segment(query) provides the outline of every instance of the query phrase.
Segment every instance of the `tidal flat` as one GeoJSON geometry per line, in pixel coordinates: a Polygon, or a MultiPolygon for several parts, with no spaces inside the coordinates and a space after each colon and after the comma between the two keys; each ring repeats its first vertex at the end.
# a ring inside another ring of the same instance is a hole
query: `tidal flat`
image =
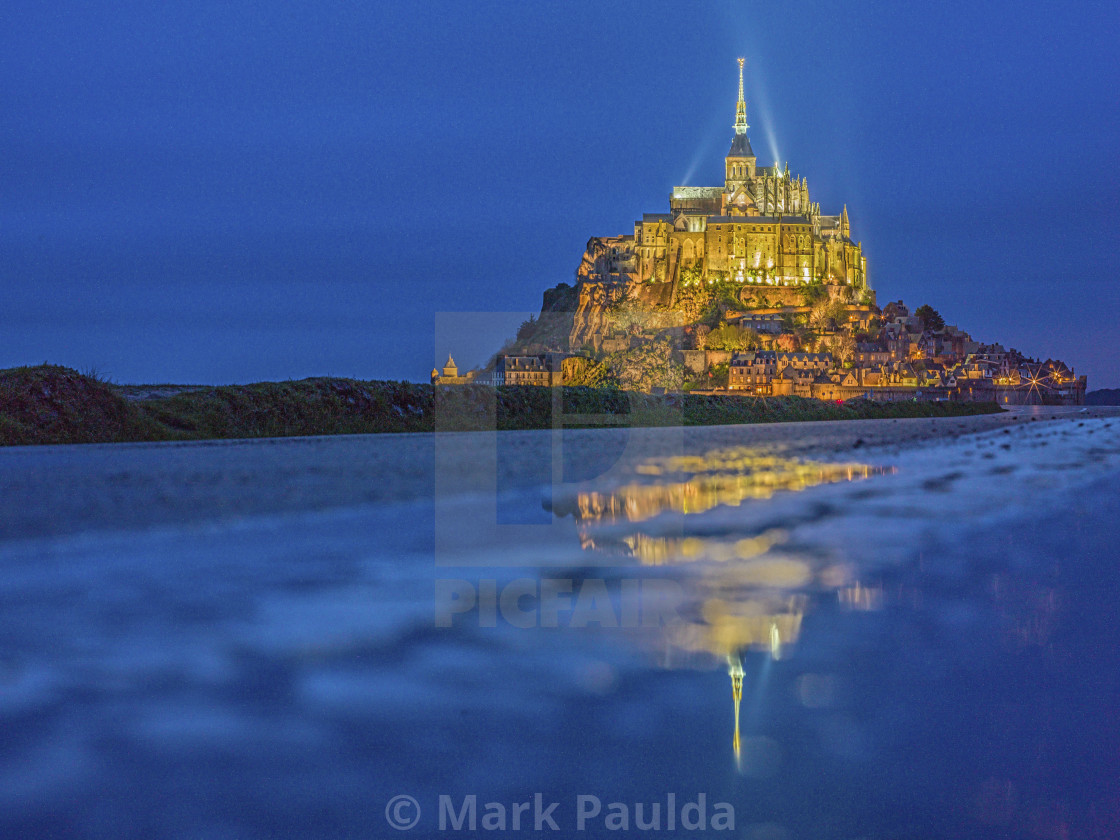
{"type": "Polygon", "coordinates": [[[442,802],[477,801],[478,836],[534,836],[532,829],[485,828],[485,803],[556,802],[557,837],[574,833],[583,805],[598,800],[597,831],[612,810],[675,821],[688,835],[766,838],[1116,836],[1120,741],[1113,708],[1120,691],[1116,522],[1120,514],[1120,410],[1036,407],[977,417],[662,428],[335,436],[254,440],[13,447],[0,450],[0,718],[0,833],[11,836],[124,837],[441,837],[442,802]],[[399,836],[390,821],[411,818],[404,795],[418,806],[416,824],[399,836]],[[716,802],[732,807],[734,830],[715,827],[716,802]],[[696,819],[703,800],[707,827],[684,830],[682,819],[696,819]]]}

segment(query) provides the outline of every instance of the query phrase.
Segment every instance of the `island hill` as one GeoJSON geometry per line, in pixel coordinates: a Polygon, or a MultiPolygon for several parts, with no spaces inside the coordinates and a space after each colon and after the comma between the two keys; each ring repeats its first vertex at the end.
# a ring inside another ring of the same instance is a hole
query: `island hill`
{"type": "Polygon", "coordinates": [[[452,358],[431,376],[432,384],[557,385],[612,387],[635,391],[807,397],[830,401],[864,398],[876,401],[962,401],[1007,404],[1083,404],[1087,380],[1061,361],[1030,359],[1013,349],[978,342],[925,305],[912,312],[900,301],[878,307],[860,242],[854,241],[846,206],[836,215],[825,215],[811,199],[807,179],[791,175],[788,166],[760,167],[749,140],[741,58],[733,140],[725,160],[723,186],[673,188],[667,213],[642,215],[631,234],[589,240],[573,285],[563,283],[545,292],[541,316],[528,320],[485,368],[461,374],[452,358]]]}

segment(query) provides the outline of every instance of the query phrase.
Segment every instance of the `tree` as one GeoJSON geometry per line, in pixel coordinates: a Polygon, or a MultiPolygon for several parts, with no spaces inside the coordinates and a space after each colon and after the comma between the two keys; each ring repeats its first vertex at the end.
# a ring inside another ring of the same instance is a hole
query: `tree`
{"type": "Polygon", "coordinates": [[[535,317],[531,314],[529,318],[521,323],[517,333],[517,341],[526,341],[531,340],[536,330],[537,325],[535,317]]]}
{"type": "Polygon", "coordinates": [[[731,351],[753,349],[758,347],[758,334],[754,330],[733,325],[723,324],[709,332],[706,345],[708,349],[717,350],[726,350],[731,351]]]}
{"type": "Polygon", "coordinates": [[[702,280],[702,270],[698,263],[682,267],[679,271],[679,277],[681,288],[700,284],[702,280]]]}
{"type": "Polygon", "coordinates": [[[836,361],[840,363],[846,363],[853,359],[857,349],[855,340],[851,336],[845,335],[835,335],[829,337],[823,342],[831,353],[836,361]]]}
{"type": "Polygon", "coordinates": [[[637,334],[643,332],[651,323],[651,313],[639,302],[632,300],[626,300],[611,310],[608,316],[608,322],[612,330],[629,334],[637,334]]]}
{"type": "Polygon", "coordinates": [[[773,344],[775,350],[781,352],[796,352],[800,346],[800,342],[795,334],[788,332],[783,332],[776,337],[773,344]]]}
{"type": "Polygon", "coordinates": [[[814,283],[800,290],[803,305],[810,306],[828,297],[828,293],[823,285],[814,283]]]}
{"type": "Polygon", "coordinates": [[[768,296],[762,291],[757,291],[753,304],[750,308],[762,309],[771,308],[768,296]]]}
{"type": "Polygon", "coordinates": [[[668,340],[659,339],[648,342],[643,342],[640,347],[624,352],[610,354],[604,361],[621,387],[627,390],[634,390],[647,392],[653,387],[662,387],[670,391],[679,391],[684,380],[684,368],[674,357],[674,347],[668,340]]]}
{"type": "Polygon", "coordinates": [[[926,304],[919,307],[914,314],[921,321],[924,330],[938,331],[943,330],[945,326],[945,322],[943,318],[932,306],[926,304]]]}
{"type": "Polygon", "coordinates": [[[565,385],[597,387],[617,387],[619,383],[615,372],[606,361],[598,361],[588,358],[576,356],[567,358],[561,361],[562,380],[565,385]]]}
{"type": "Polygon", "coordinates": [[[844,317],[845,309],[841,303],[827,300],[821,300],[812,305],[809,315],[809,325],[814,329],[822,332],[836,329],[836,324],[844,317]]]}
{"type": "Polygon", "coordinates": [[[710,333],[710,328],[706,325],[700,324],[695,327],[694,334],[694,345],[696,350],[704,350],[707,346],[708,337],[710,333]]]}
{"type": "Polygon", "coordinates": [[[676,304],[686,323],[694,323],[701,319],[711,300],[711,294],[704,283],[695,283],[684,286],[679,290],[676,304]]]}

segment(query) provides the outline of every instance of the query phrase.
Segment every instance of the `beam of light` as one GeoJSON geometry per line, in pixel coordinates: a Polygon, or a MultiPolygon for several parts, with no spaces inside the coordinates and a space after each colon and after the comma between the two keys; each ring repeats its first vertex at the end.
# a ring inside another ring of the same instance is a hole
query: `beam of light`
{"type": "Polygon", "coordinates": [[[677,183],[682,186],[696,186],[693,182],[697,169],[708,155],[711,144],[703,141],[697,149],[691,160],[685,173],[677,183]]]}
{"type": "Polygon", "coordinates": [[[723,31],[729,46],[728,67],[734,67],[730,60],[732,56],[746,56],[744,80],[748,122],[751,127],[748,131],[761,165],[765,165],[765,161],[782,159],[774,128],[773,113],[769,103],[767,82],[764,67],[772,44],[764,27],[759,27],[756,15],[749,12],[743,4],[734,3],[723,6],[721,10],[725,17],[723,31]],[[768,154],[759,154],[760,148],[754,144],[760,136],[764,136],[768,147],[768,154]]]}
{"type": "MultiPolygon", "coordinates": [[[[725,154],[724,143],[729,144],[734,135],[735,99],[735,89],[729,85],[726,105],[722,106],[716,118],[710,121],[690,160],[683,178],[676,183],[683,186],[704,185],[694,183],[693,179],[716,149],[720,152],[720,164],[712,167],[713,177],[701,177],[702,182],[714,185],[722,182],[724,177],[722,159],[725,154]]],[[[760,166],[765,166],[765,160],[782,160],[774,127],[775,123],[767,94],[767,87],[764,79],[748,53],[748,58],[745,73],[745,97],[747,104],[747,115],[750,126],[747,136],[752,138],[752,145],[758,143],[759,135],[764,136],[768,154],[760,154],[757,146],[755,150],[760,166]]]]}
{"type": "MultiPolygon", "coordinates": [[[[724,167],[721,160],[726,154],[725,143],[729,143],[735,135],[735,88],[728,84],[728,97],[719,101],[724,103],[709,122],[700,139],[682,178],[675,183],[681,186],[719,185],[724,181],[724,167]],[[715,151],[719,151],[719,163],[711,167],[711,178],[702,173],[708,171],[707,164],[715,151]],[[695,180],[699,171],[700,183],[695,180]]],[[[783,160],[774,129],[775,124],[764,77],[747,53],[747,63],[744,81],[747,106],[747,117],[750,127],[747,131],[747,137],[751,138],[760,167],[766,166],[766,160],[783,160]],[[768,151],[760,154],[759,136],[763,137],[768,151]]]]}
{"type": "Polygon", "coordinates": [[[772,663],[780,657],[780,635],[775,624],[771,624],[770,635],[770,650],[761,657],[761,665],[757,677],[753,682],[749,706],[745,719],[748,728],[756,728],[761,718],[763,700],[770,681],[772,663]]]}
{"type": "Polygon", "coordinates": [[[775,122],[769,100],[765,80],[757,64],[753,64],[748,60],[747,71],[746,92],[748,120],[751,125],[751,130],[748,134],[754,133],[756,137],[760,131],[764,135],[768,148],[768,155],[758,155],[760,164],[763,160],[783,160],[779,150],[779,146],[774,128],[775,122]]]}
{"type": "MultiPolygon", "coordinates": [[[[677,184],[681,186],[702,186],[707,185],[716,186],[724,183],[723,162],[712,170],[712,177],[700,176],[701,183],[694,183],[698,171],[708,162],[724,141],[730,142],[731,132],[730,127],[731,121],[727,119],[717,119],[713,117],[709,122],[698,143],[683,177],[677,184]]],[[[734,103],[732,103],[731,117],[734,117],[734,103]]]]}
{"type": "Polygon", "coordinates": [[[753,682],[749,709],[746,718],[748,726],[756,727],[761,717],[763,699],[769,682],[773,657],[765,654],[761,659],[761,667],[757,677],[753,682]]]}

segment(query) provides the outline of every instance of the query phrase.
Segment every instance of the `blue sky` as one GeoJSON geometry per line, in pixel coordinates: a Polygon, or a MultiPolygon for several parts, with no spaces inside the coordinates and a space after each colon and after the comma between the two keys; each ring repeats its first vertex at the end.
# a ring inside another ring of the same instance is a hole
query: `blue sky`
{"type": "Polygon", "coordinates": [[[190,4],[13,2],[6,6],[0,40],[0,366],[50,361],[99,372],[121,382],[240,382],[327,374],[421,380],[449,349],[465,364],[482,361],[556,282],[571,281],[588,237],[630,232],[640,213],[663,211],[673,185],[719,183],[734,116],[737,55],[746,55],[748,112],[754,149],[766,163],[775,155],[804,177],[826,214],[847,205],[880,299],[934,304],[952,324],[1033,355],[1061,357],[1090,377],[1090,388],[1120,386],[1116,348],[1120,333],[1120,69],[1120,11],[1115,3],[1076,2],[1047,7],[1016,3],[460,3],[198,2],[190,4]],[[485,324],[475,336],[434,331],[438,313],[507,312],[482,319],[441,316],[441,323],[485,324]]]}

